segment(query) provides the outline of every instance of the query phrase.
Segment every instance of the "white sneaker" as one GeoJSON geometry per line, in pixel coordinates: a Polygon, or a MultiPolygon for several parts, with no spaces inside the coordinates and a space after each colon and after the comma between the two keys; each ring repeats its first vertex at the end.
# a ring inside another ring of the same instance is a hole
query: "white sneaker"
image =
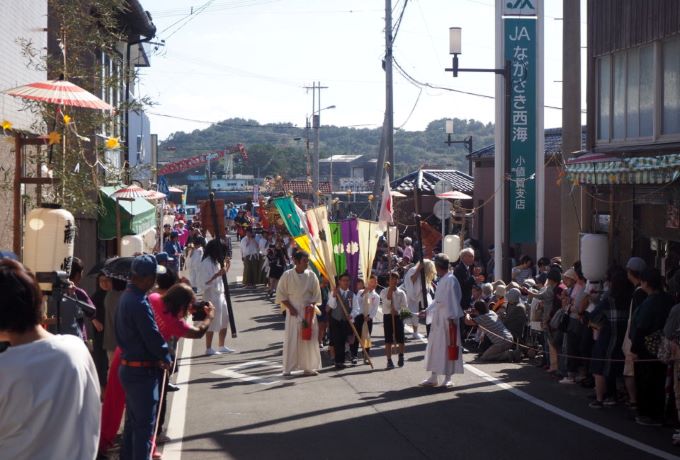
{"type": "Polygon", "coordinates": [[[454,383],[450,378],[446,378],[440,387],[445,388],[449,389],[454,387],[454,383]]]}
{"type": "Polygon", "coordinates": [[[422,339],[422,335],[420,333],[416,332],[414,332],[413,335],[413,339],[417,340],[421,340],[422,339]]]}
{"type": "Polygon", "coordinates": [[[204,355],[209,356],[220,354],[220,352],[215,350],[212,348],[207,348],[204,355]]]}
{"type": "Polygon", "coordinates": [[[436,379],[428,378],[420,383],[419,385],[425,387],[433,387],[437,386],[437,381],[436,379]]]}
{"type": "Polygon", "coordinates": [[[576,382],[573,378],[565,377],[558,381],[558,383],[563,384],[576,384],[576,382]]]}
{"type": "Polygon", "coordinates": [[[232,353],[236,352],[236,350],[229,348],[225,346],[221,347],[218,350],[219,353],[232,353]]]}

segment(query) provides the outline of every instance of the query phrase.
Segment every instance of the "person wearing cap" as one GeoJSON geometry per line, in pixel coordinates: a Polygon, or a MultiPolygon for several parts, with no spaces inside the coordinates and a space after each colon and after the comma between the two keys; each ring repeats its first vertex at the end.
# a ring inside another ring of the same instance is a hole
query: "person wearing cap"
{"type": "Polygon", "coordinates": [[[165,243],[163,248],[163,252],[167,253],[169,259],[173,259],[168,261],[168,267],[173,269],[175,272],[179,273],[180,265],[180,258],[182,249],[178,240],[178,232],[174,230],[170,232],[170,237],[165,243]]]}
{"type": "Polygon", "coordinates": [[[149,459],[152,447],[152,438],[159,399],[159,388],[164,369],[169,369],[171,361],[168,347],[159,330],[147,294],[156,283],[156,274],[166,272],[165,267],[158,265],[155,258],[149,254],[135,257],[131,267],[131,278],[126,290],[121,297],[116,314],[116,338],[121,351],[121,366],[119,370],[120,381],[125,392],[126,416],[121,452],[121,459],[149,459]]]}
{"type": "Polygon", "coordinates": [[[527,316],[526,305],[522,302],[520,289],[512,288],[507,292],[506,297],[507,303],[506,314],[503,322],[505,326],[511,333],[515,341],[517,342],[521,341],[524,335],[525,328],[527,321],[527,316]]]}
{"type": "Polygon", "coordinates": [[[505,316],[506,308],[506,301],[505,297],[506,293],[506,287],[504,284],[500,284],[495,287],[494,292],[494,298],[492,303],[490,306],[492,311],[494,311],[498,316],[502,318],[505,316]]]}
{"type": "Polygon", "coordinates": [[[648,294],[641,288],[641,274],[646,270],[647,266],[646,262],[641,257],[631,257],[626,264],[627,278],[634,285],[634,290],[630,301],[628,323],[623,342],[622,349],[625,359],[623,372],[624,382],[628,396],[628,404],[632,409],[637,409],[637,391],[635,381],[635,373],[634,360],[631,351],[631,347],[632,343],[630,338],[631,322],[634,315],[638,308],[646,298],[648,294]]]}
{"type": "Polygon", "coordinates": [[[449,270],[449,259],[446,254],[440,253],[433,260],[439,277],[433,302],[420,315],[424,318],[429,312],[432,318],[425,358],[425,368],[432,374],[422,382],[420,386],[433,387],[438,385],[438,375],[445,375],[442,387],[453,388],[452,374],[463,374],[462,344],[460,330],[460,322],[464,315],[461,305],[461,289],[457,278],[449,270]],[[449,348],[451,340],[451,330],[456,331],[456,344],[459,350],[457,359],[453,360],[449,358],[449,348]]]}
{"type": "Polygon", "coordinates": [[[589,297],[586,291],[586,281],[580,272],[580,262],[577,261],[574,266],[566,270],[562,276],[566,289],[563,295],[562,309],[570,316],[568,329],[566,333],[567,347],[567,375],[558,382],[565,384],[570,384],[577,383],[577,376],[582,363],[581,357],[588,356],[587,349],[584,345],[587,341],[583,334],[591,334],[591,331],[587,328],[583,322],[583,315],[585,310],[589,303],[589,297]]]}

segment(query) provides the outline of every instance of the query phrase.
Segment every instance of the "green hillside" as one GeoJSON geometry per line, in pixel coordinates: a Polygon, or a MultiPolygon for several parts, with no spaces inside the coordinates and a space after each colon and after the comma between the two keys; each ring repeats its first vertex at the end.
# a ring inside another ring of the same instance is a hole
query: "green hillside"
{"type": "MultiPolygon", "coordinates": [[[[305,173],[306,134],[304,129],[289,123],[269,124],[260,124],[256,121],[235,118],[222,121],[207,128],[188,133],[178,132],[172,134],[160,144],[159,155],[161,161],[169,161],[195,155],[206,151],[217,150],[239,143],[245,144],[250,162],[236,164],[235,172],[262,176],[279,174],[287,178],[303,177],[305,173]]],[[[446,146],[445,119],[432,121],[424,131],[397,131],[394,136],[396,174],[400,175],[417,169],[421,164],[430,167],[453,167],[462,171],[467,171],[466,149],[464,145],[446,146]]],[[[320,130],[320,154],[322,158],[335,154],[362,154],[377,158],[380,140],[381,128],[362,129],[332,126],[322,126],[320,130]]],[[[454,119],[454,141],[472,135],[474,150],[493,143],[493,123],[486,124],[473,120],[454,119]]],[[[310,150],[314,147],[310,138],[310,150]]]]}

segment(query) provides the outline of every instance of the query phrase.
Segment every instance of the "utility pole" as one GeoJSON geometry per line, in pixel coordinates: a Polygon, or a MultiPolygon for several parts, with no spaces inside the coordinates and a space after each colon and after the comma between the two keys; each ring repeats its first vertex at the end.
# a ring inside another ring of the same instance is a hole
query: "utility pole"
{"type": "Polygon", "coordinates": [[[386,155],[390,165],[388,172],[390,181],[394,181],[394,173],[395,167],[394,156],[393,133],[393,68],[392,41],[393,37],[392,8],[391,0],[385,0],[385,46],[386,50],[385,55],[386,95],[386,114],[384,128],[386,155]]]}
{"type": "MultiPolygon", "coordinates": [[[[395,163],[394,158],[393,131],[393,66],[392,43],[393,36],[392,11],[391,0],[385,0],[385,58],[382,65],[386,76],[386,105],[381,139],[380,144],[373,191],[375,199],[381,196],[386,160],[390,165],[388,172],[390,182],[394,180],[395,163]]],[[[377,206],[371,210],[374,219],[377,214],[377,206]]]]}
{"type": "MultiPolygon", "coordinates": [[[[563,102],[562,121],[562,153],[565,160],[571,157],[573,152],[581,150],[581,51],[580,28],[580,0],[564,0],[563,5],[563,75],[562,98],[563,102]]],[[[580,205],[581,197],[577,190],[573,191],[569,181],[566,177],[562,179],[561,190],[561,224],[560,253],[564,266],[569,266],[579,259],[579,234],[582,230],[582,224],[587,218],[580,205]]]]}
{"type": "Polygon", "coordinates": [[[312,191],[313,201],[315,205],[319,204],[319,193],[320,188],[319,177],[319,133],[320,123],[321,101],[321,89],[326,89],[329,87],[323,87],[320,82],[313,82],[313,87],[305,87],[306,90],[312,89],[313,93],[312,127],[315,131],[314,140],[314,152],[312,162],[312,191]]]}

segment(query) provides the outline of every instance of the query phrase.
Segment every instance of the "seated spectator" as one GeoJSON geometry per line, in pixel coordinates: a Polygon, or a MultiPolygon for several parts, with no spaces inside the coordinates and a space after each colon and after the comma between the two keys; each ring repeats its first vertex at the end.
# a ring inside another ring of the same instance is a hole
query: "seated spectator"
{"type": "Polygon", "coordinates": [[[477,325],[484,331],[491,344],[478,358],[482,361],[511,361],[518,362],[521,358],[521,350],[512,350],[513,344],[513,337],[509,330],[502,323],[494,312],[489,310],[486,304],[481,301],[477,301],[473,307],[474,309],[472,314],[466,314],[464,321],[466,325],[472,326],[477,325]]]}
{"type": "Polygon", "coordinates": [[[72,335],[52,335],[39,324],[43,321],[42,294],[34,275],[19,262],[8,259],[0,259],[0,290],[3,294],[3,301],[0,305],[0,341],[10,342],[9,348],[0,355],[0,435],[1,457],[9,459],[76,459],[95,458],[99,436],[100,392],[96,368],[87,348],[81,339],[72,335]]]}
{"type": "Polygon", "coordinates": [[[527,323],[527,315],[526,306],[521,299],[521,293],[518,289],[514,288],[509,290],[506,297],[507,301],[506,315],[503,321],[504,325],[511,333],[515,342],[519,341],[523,338],[525,327],[527,323]]]}

